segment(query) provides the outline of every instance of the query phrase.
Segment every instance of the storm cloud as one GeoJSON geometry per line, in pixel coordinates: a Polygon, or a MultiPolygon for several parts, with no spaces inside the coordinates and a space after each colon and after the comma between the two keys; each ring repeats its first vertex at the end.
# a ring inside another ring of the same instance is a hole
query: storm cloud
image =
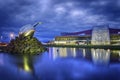
{"type": "Polygon", "coordinates": [[[60,32],[63,32],[68,31],[66,32],[79,31],[89,29],[96,25],[107,24],[109,24],[111,28],[112,27],[120,28],[120,5],[120,0],[0,0],[0,28],[1,32],[6,32],[4,31],[10,32],[14,32],[17,34],[16,32],[18,32],[21,26],[28,24],[34,24],[34,23],[39,21],[43,22],[43,24],[37,27],[35,36],[45,38],[53,37],[60,34],[60,32]]]}

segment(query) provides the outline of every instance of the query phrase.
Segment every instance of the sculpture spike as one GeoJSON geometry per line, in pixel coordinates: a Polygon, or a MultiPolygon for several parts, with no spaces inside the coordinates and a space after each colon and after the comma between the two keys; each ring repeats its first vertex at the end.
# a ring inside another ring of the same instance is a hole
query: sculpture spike
{"type": "Polygon", "coordinates": [[[38,22],[32,26],[35,28],[37,25],[42,24],[42,22],[38,22]]]}

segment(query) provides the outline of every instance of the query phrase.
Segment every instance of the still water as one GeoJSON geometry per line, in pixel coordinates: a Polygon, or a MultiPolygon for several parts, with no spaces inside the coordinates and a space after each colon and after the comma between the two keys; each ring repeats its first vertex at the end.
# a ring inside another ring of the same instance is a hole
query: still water
{"type": "Polygon", "coordinates": [[[24,56],[12,55],[5,53],[0,53],[0,80],[120,80],[120,50],[114,50],[106,49],[108,50],[102,49],[91,49],[73,48],[62,48],[52,47],[54,48],[49,48],[49,50],[39,55],[33,56],[27,56],[29,55],[24,56]]]}

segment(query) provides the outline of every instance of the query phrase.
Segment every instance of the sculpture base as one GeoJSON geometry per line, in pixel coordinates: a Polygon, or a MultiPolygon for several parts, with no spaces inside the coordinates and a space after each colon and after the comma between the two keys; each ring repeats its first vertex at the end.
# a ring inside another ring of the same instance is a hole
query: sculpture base
{"type": "Polygon", "coordinates": [[[13,40],[11,40],[7,47],[8,48],[4,51],[11,53],[15,54],[13,53],[22,54],[36,54],[44,52],[46,50],[45,46],[44,48],[43,46],[40,41],[39,41],[35,38],[31,38],[30,36],[26,37],[20,36],[22,37],[17,37],[13,40]]]}

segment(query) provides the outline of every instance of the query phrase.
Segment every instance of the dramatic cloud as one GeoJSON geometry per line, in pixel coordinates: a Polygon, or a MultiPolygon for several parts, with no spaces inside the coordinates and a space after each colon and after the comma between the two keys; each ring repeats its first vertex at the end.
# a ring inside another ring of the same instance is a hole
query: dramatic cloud
{"type": "Polygon", "coordinates": [[[44,39],[52,38],[57,35],[60,35],[60,32],[63,32],[68,31],[66,32],[79,31],[84,30],[92,28],[92,26],[96,25],[105,24],[109,24],[111,28],[112,27],[120,28],[120,0],[5,0],[1,0],[0,3],[0,27],[1,33],[4,32],[14,32],[17,34],[21,26],[28,24],[33,24],[36,22],[41,21],[44,23],[36,28],[36,31],[37,29],[35,36],[37,36],[39,38],[46,38],[44,39]]]}

